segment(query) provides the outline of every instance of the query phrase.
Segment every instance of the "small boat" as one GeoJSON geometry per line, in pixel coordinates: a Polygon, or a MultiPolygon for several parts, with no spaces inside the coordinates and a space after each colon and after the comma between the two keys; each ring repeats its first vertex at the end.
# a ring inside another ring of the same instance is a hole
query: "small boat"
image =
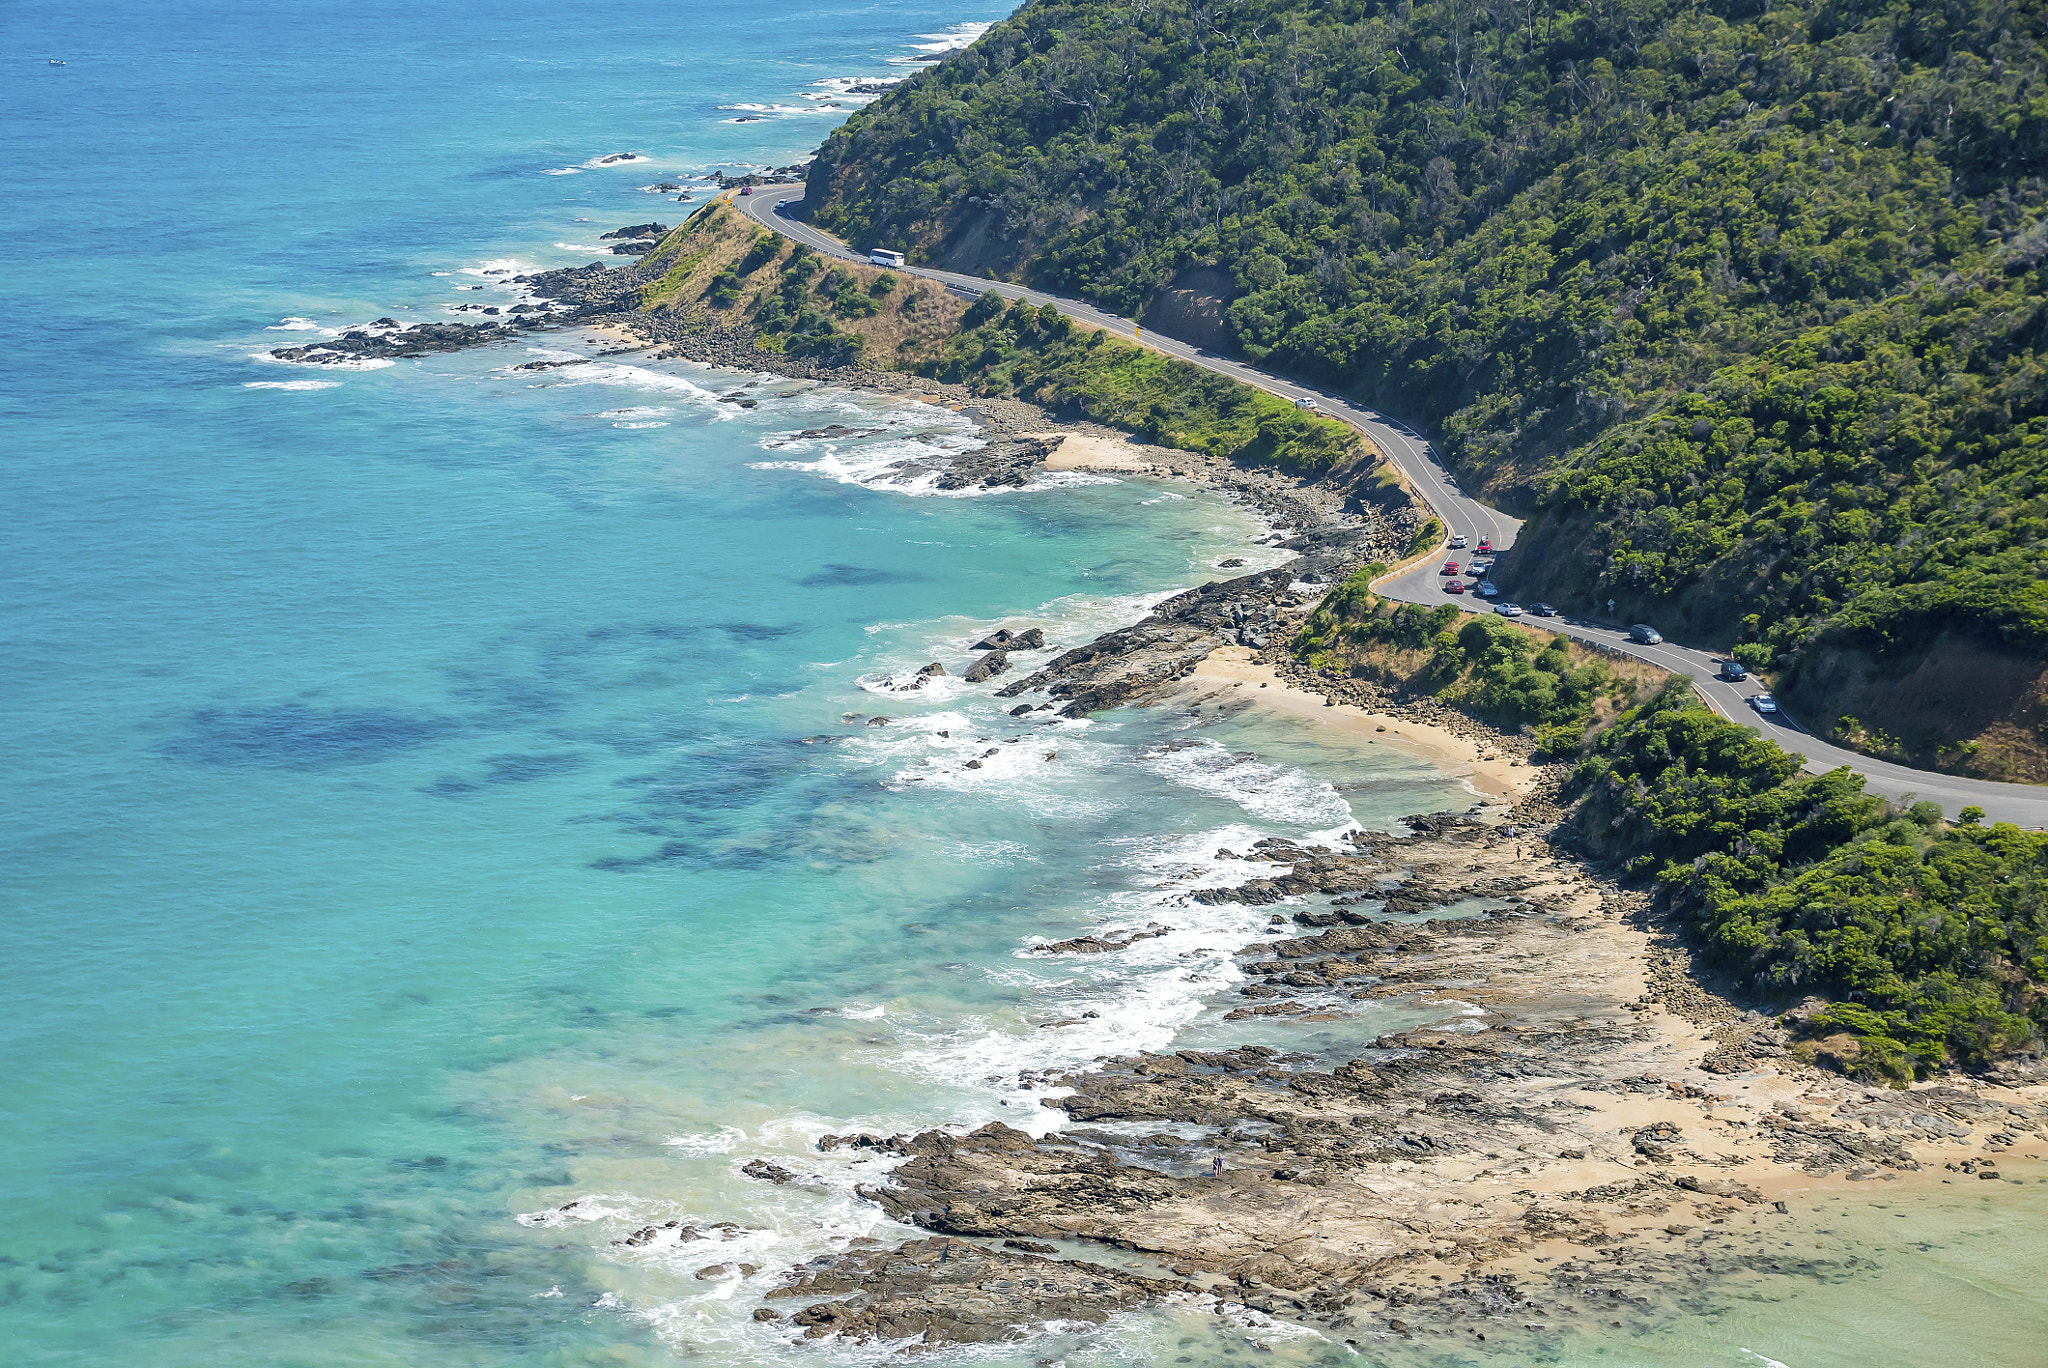
{"type": "Polygon", "coordinates": [[[68,64],[65,61],[57,59],[49,59],[49,65],[54,66],[65,66],[68,64]]]}

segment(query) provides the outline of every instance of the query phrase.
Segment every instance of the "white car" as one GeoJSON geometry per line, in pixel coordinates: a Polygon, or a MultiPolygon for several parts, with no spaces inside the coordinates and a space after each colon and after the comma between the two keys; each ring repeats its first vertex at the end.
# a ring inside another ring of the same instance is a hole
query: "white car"
{"type": "Polygon", "coordinates": [[[1449,547],[1453,549],[1463,549],[1467,544],[1467,539],[1464,535],[1461,534],[1452,536],[1449,542],[1449,547]]]}
{"type": "Polygon", "coordinates": [[[1760,714],[1767,715],[1779,713],[1779,708],[1773,697],[1766,692],[1749,697],[1748,702],[1752,709],[1760,714]]]}
{"type": "Polygon", "coordinates": [[[1493,568],[1494,562],[1491,558],[1482,557],[1471,561],[1467,566],[1467,573],[1482,577],[1493,568]]]}
{"type": "Polygon", "coordinates": [[[1524,616],[1524,609],[1515,603],[1504,603],[1496,606],[1495,611],[1499,615],[1511,618],[1524,616]]]}

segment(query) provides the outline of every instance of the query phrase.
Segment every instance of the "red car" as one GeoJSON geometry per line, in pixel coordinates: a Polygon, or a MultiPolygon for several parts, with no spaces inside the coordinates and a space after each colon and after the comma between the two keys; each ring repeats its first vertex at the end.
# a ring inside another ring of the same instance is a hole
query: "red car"
{"type": "Polygon", "coordinates": [[[1447,560],[1441,570],[1441,574],[1449,576],[1454,576],[1460,574],[1460,567],[1458,562],[1454,560],[1447,560]]]}
{"type": "Polygon", "coordinates": [[[752,185],[741,186],[740,193],[743,196],[751,196],[754,192],[752,185]]]}
{"type": "Polygon", "coordinates": [[[1482,538],[1478,544],[1476,551],[1480,554],[1485,554],[1490,553],[1494,550],[1489,538],[1482,538]]]}
{"type": "Polygon", "coordinates": [[[1466,586],[1463,581],[1454,579],[1444,585],[1445,592],[1453,594],[1463,594],[1466,590],[1466,586]]]}

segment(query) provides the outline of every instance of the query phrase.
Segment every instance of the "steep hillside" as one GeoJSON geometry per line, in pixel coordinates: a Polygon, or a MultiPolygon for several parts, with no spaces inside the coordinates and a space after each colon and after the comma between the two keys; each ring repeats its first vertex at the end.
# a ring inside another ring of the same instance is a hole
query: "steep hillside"
{"type": "Polygon", "coordinates": [[[851,240],[1073,291],[1427,422],[1470,483],[1533,518],[1526,545],[1502,570],[1531,596],[1660,620],[1772,669],[1814,722],[1916,761],[2005,777],[2048,778],[2040,696],[2048,677],[2048,456],[2047,314],[2048,8],[2038,0],[1693,5],[1253,0],[1223,8],[1189,0],[1039,2],[854,117],[826,143],[810,173],[812,216],[851,240]],[[1898,704],[1880,725],[1868,703],[1961,649],[2026,687],[1971,708],[1898,704]]]}
{"type": "Polygon", "coordinates": [[[1049,305],[1036,308],[987,293],[971,304],[930,282],[863,264],[829,261],[714,201],[667,235],[638,265],[641,307],[695,330],[718,330],[754,352],[811,357],[822,363],[902,370],[967,386],[983,395],[1021,396],[1052,411],[1124,429],[1159,445],[1309,473],[1342,469],[1364,494],[1406,502],[1409,497],[1354,429],[1250,387],[1073,323],[1049,305]]]}

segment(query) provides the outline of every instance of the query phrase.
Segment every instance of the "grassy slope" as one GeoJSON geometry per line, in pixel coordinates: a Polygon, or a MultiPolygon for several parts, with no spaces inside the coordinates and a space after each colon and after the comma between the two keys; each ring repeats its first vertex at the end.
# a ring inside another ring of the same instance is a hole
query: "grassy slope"
{"type": "Polygon", "coordinates": [[[2038,0],[1801,0],[1774,6],[1646,0],[1609,4],[1251,0],[1220,10],[1191,1],[1044,0],[856,116],[826,144],[810,175],[815,217],[847,236],[1093,296],[1128,311],[1193,274],[1230,281],[1226,326],[1241,351],[1432,422],[1466,476],[1534,517],[1523,550],[1502,568],[1533,596],[1662,621],[1771,669],[1810,721],[1916,762],[2001,777],[2048,778],[2048,253],[2048,8],[2038,0]],[[1959,710],[1941,687],[1897,687],[1915,676],[1960,681],[1966,656],[2002,682],[1959,710]]]}
{"type": "Polygon", "coordinates": [[[965,385],[983,394],[1023,396],[1048,408],[1118,427],[1161,445],[1305,471],[1355,467],[1374,454],[1348,425],[1297,411],[1290,403],[1091,329],[1078,328],[1051,308],[1007,307],[992,294],[971,305],[926,281],[861,264],[829,262],[757,227],[728,207],[714,202],[666,237],[642,267],[654,277],[643,291],[643,307],[678,313],[707,325],[739,325],[753,330],[758,348],[902,370],[965,385]]]}

